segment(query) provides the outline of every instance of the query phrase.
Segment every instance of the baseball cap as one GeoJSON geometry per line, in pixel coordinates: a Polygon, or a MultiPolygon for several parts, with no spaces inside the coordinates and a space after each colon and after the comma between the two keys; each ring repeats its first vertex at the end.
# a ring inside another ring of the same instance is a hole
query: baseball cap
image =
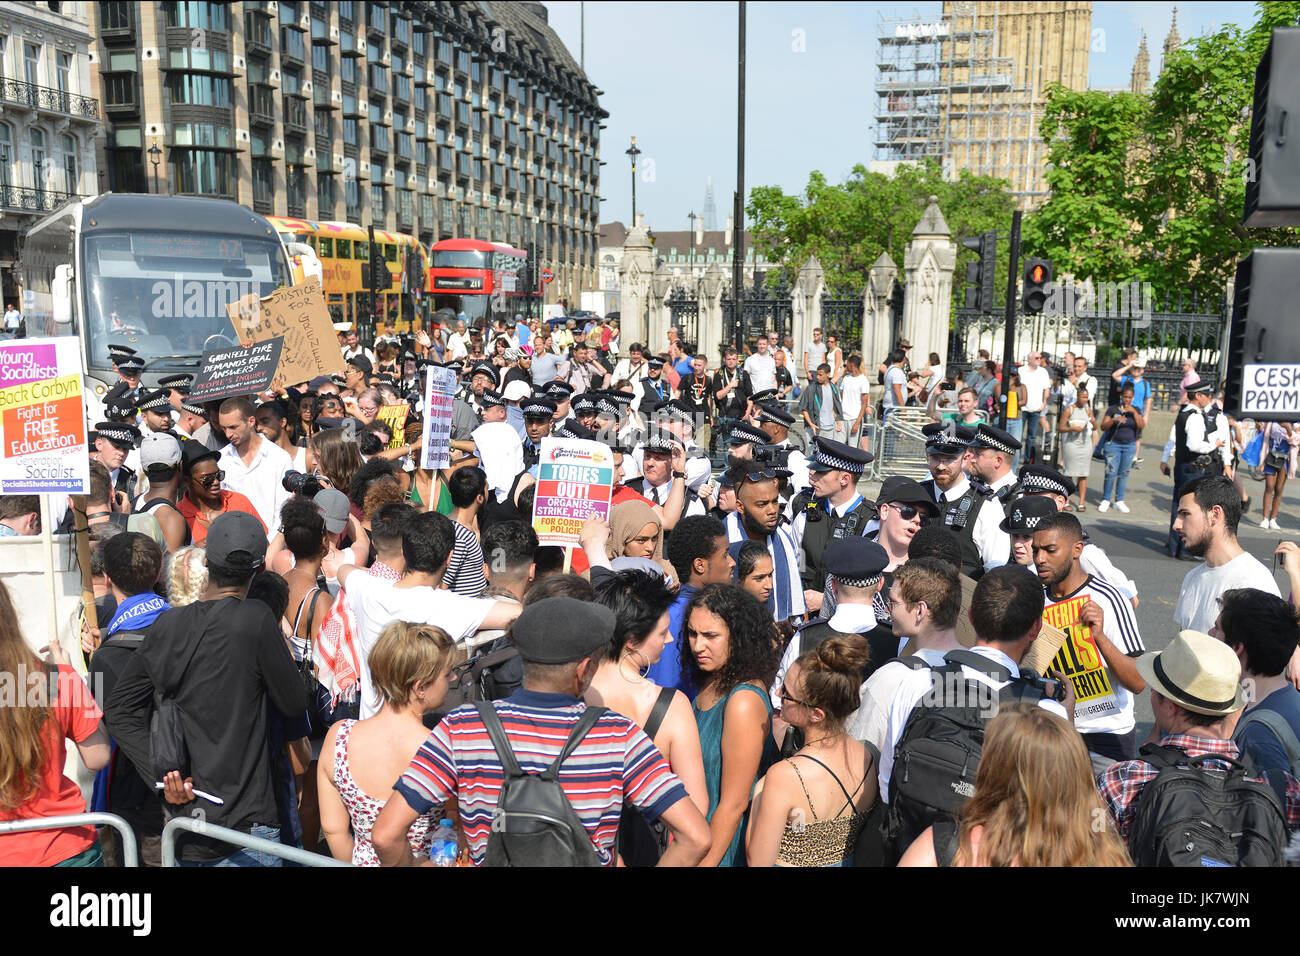
{"type": "Polygon", "coordinates": [[[255,571],[263,566],[268,542],[262,523],[257,516],[241,511],[231,511],[219,515],[210,526],[205,543],[207,556],[210,563],[232,571],[255,571]]]}
{"type": "Polygon", "coordinates": [[[313,501],[324,519],[328,531],[335,534],[340,533],[346,528],[350,510],[350,503],[347,495],[337,489],[327,488],[320,491],[314,496],[313,501]]]}
{"type": "Polygon", "coordinates": [[[158,432],[151,432],[143,436],[139,449],[141,465],[146,471],[153,466],[175,467],[181,462],[182,454],[180,444],[176,438],[169,434],[158,432]]]}

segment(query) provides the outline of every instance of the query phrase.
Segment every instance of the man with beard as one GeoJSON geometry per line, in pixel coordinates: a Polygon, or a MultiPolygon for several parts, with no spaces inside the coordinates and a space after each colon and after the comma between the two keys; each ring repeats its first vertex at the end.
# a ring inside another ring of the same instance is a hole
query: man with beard
{"type": "Polygon", "coordinates": [[[736,489],[737,511],[727,516],[725,523],[732,559],[736,558],[745,540],[756,540],[764,543],[773,559],[773,593],[768,605],[776,621],[786,621],[804,616],[806,610],[796,548],[788,530],[781,526],[780,483],[790,472],[767,463],[750,460],[739,462],[731,468],[731,478],[736,489]]]}
{"type": "Polygon", "coordinates": [[[876,509],[857,492],[857,485],[866,467],[873,459],[872,455],[831,439],[818,437],[815,441],[816,448],[808,465],[812,491],[797,495],[792,504],[793,515],[791,534],[803,557],[802,581],[805,601],[810,611],[818,611],[822,603],[827,573],[823,561],[824,552],[831,541],[843,537],[862,536],[876,509]]]}
{"type": "Polygon", "coordinates": [[[973,435],[971,430],[951,422],[943,423],[934,422],[923,426],[922,431],[926,438],[927,461],[931,477],[920,483],[939,505],[943,525],[956,534],[962,553],[962,571],[977,580],[985,571],[1008,563],[1010,540],[999,527],[1005,515],[996,498],[973,486],[962,469],[962,461],[973,435]]]}
{"type": "Polygon", "coordinates": [[[484,362],[475,366],[471,374],[469,386],[463,389],[459,397],[471,406],[475,414],[481,418],[483,408],[481,398],[484,390],[490,388],[495,390],[500,387],[499,377],[496,368],[489,363],[484,362]]]}
{"type": "Polygon", "coordinates": [[[796,418],[774,401],[770,403],[755,403],[754,410],[755,415],[754,423],[768,435],[770,443],[782,449],[779,453],[783,468],[791,473],[792,493],[796,493],[808,487],[810,482],[807,459],[802,451],[790,441],[789,431],[796,418]]]}
{"type": "Polygon", "coordinates": [[[1219,597],[1227,590],[1238,588],[1254,588],[1281,596],[1270,569],[1240,547],[1237,538],[1237,529],[1241,514],[1241,500],[1231,480],[1223,476],[1201,476],[1188,482],[1181,488],[1174,528],[1182,537],[1185,549],[1205,562],[1192,569],[1184,578],[1174,616],[1179,629],[1208,633],[1219,613],[1219,597]]]}
{"type": "Polygon", "coordinates": [[[1072,682],[1075,694],[1074,723],[1091,752],[1114,761],[1133,759],[1137,754],[1133,695],[1146,689],[1134,659],[1146,652],[1130,604],[1121,591],[1085,572],[1079,560],[1084,544],[1081,526],[1073,514],[1059,513],[1044,518],[1034,531],[1033,554],[1039,580],[1045,588],[1044,621],[1064,629],[1068,637],[1050,666],[1072,682]]]}
{"type": "Polygon", "coordinates": [[[543,438],[550,435],[556,404],[553,400],[543,396],[530,399],[522,403],[521,409],[523,413],[527,438],[523,444],[524,468],[528,469],[538,464],[540,457],[540,444],[543,438]]]}
{"type": "Polygon", "coordinates": [[[269,401],[258,405],[255,412],[256,428],[261,436],[284,451],[294,459],[294,470],[305,471],[305,447],[296,446],[291,440],[287,424],[287,416],[284,406],[278,401],[269,401]]]}
{"type": "Polygon", "coordinates": [[[179,440],[179,436],[172,430],[172,407],[168,399],[168,390],[159,389],[142,396],[138,407],[141,413],[146,433],[163,433],[171,435],[179,440]]]}

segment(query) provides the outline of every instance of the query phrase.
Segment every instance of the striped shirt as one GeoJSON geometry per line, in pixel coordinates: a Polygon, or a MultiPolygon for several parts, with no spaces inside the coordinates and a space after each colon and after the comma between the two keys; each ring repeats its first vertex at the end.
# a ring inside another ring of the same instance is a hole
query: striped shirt
{"type": "Polygon", "coordinates": [[[454,593],[467,597],[477,598],[481,596],[488,586],[483,570],[484,557],[479,540],[473,531],[456,521],[452,521],[455,539],[453,552],[446,572],[443,579],[443,584],[454,593]]]}
{"type": "MultiPolygon", "coordinates": [[[[601,717],[559,770],[559,782],[592,837],[603,865],[612,865],[620,814],[625,800],[637,806],[651,823],[688,793],[645,733],[626,717],[610,712],[601,717]]],[[[502,766],[483,723],[472,704],[453,710],[437,725],[394,787],[414,810],[424,814],[455,796],[474,865],[482,863],[504,778],[502,766]]],[[[552,763],[586,707],[576,696],[522,690],[494,703],[522,770],[539,774],[552,763]]]]}
{"type": "Polygon", "coordinates": [[[1135,657],[1146,652],[1131,603],[1117,587],[1090,574],[1079,589],[1058,599],[1045,592],[1044,620],[1066,631],[1067,640],[1052,662],[1052,669],[1059,670],[1073,682],[1076,696],[1075,727],[1081,734],[1096,733],[1124,734],[1134,729],[1134,698],[1106,665],[1090,629],[1079,622],[1079,615],[1083,605],[1090,600],[1100,606],[1103,612],[1103,635],[1124,655],[1135,657]]]}

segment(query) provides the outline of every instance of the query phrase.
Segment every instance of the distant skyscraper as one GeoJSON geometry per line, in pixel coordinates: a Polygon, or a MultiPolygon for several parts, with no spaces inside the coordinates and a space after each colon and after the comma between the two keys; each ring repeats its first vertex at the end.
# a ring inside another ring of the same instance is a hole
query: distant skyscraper
{"type": "Polygon", "coordinates": [[[715,204],[712,180],[711,176],[706,179],[706,191],[701,219],[704,231],[714,231],[718,230],[716,204],[715,204]]]}

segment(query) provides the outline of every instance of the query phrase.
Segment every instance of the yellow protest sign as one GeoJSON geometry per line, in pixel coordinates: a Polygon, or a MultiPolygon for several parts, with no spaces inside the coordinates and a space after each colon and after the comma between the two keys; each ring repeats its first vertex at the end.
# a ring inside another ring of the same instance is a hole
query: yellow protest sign
{"type": "Polygon", "coordinates": [[[405,437],[405,425],[408,414],[409,403],[405,402],[382,406],[379,410],[376,417],[388,425],[392,433],[392,438],[386,448],[391,449],[403,447],[407,444],[405,437]]]}
{"type": "Polygon", "coordinates": [[[1052,661],[1051,668],[1059,671],[1073,683],[1076,700],[1080,702],[1111,696],[1114,692],[1107,673],[1104,660],[1088,626],[1079,621],[1079,615],[1090,596],[1083,594],[1045,607],[1043,614],[1044,622],[1064,630],[1066,638],[1052,661]]]}

